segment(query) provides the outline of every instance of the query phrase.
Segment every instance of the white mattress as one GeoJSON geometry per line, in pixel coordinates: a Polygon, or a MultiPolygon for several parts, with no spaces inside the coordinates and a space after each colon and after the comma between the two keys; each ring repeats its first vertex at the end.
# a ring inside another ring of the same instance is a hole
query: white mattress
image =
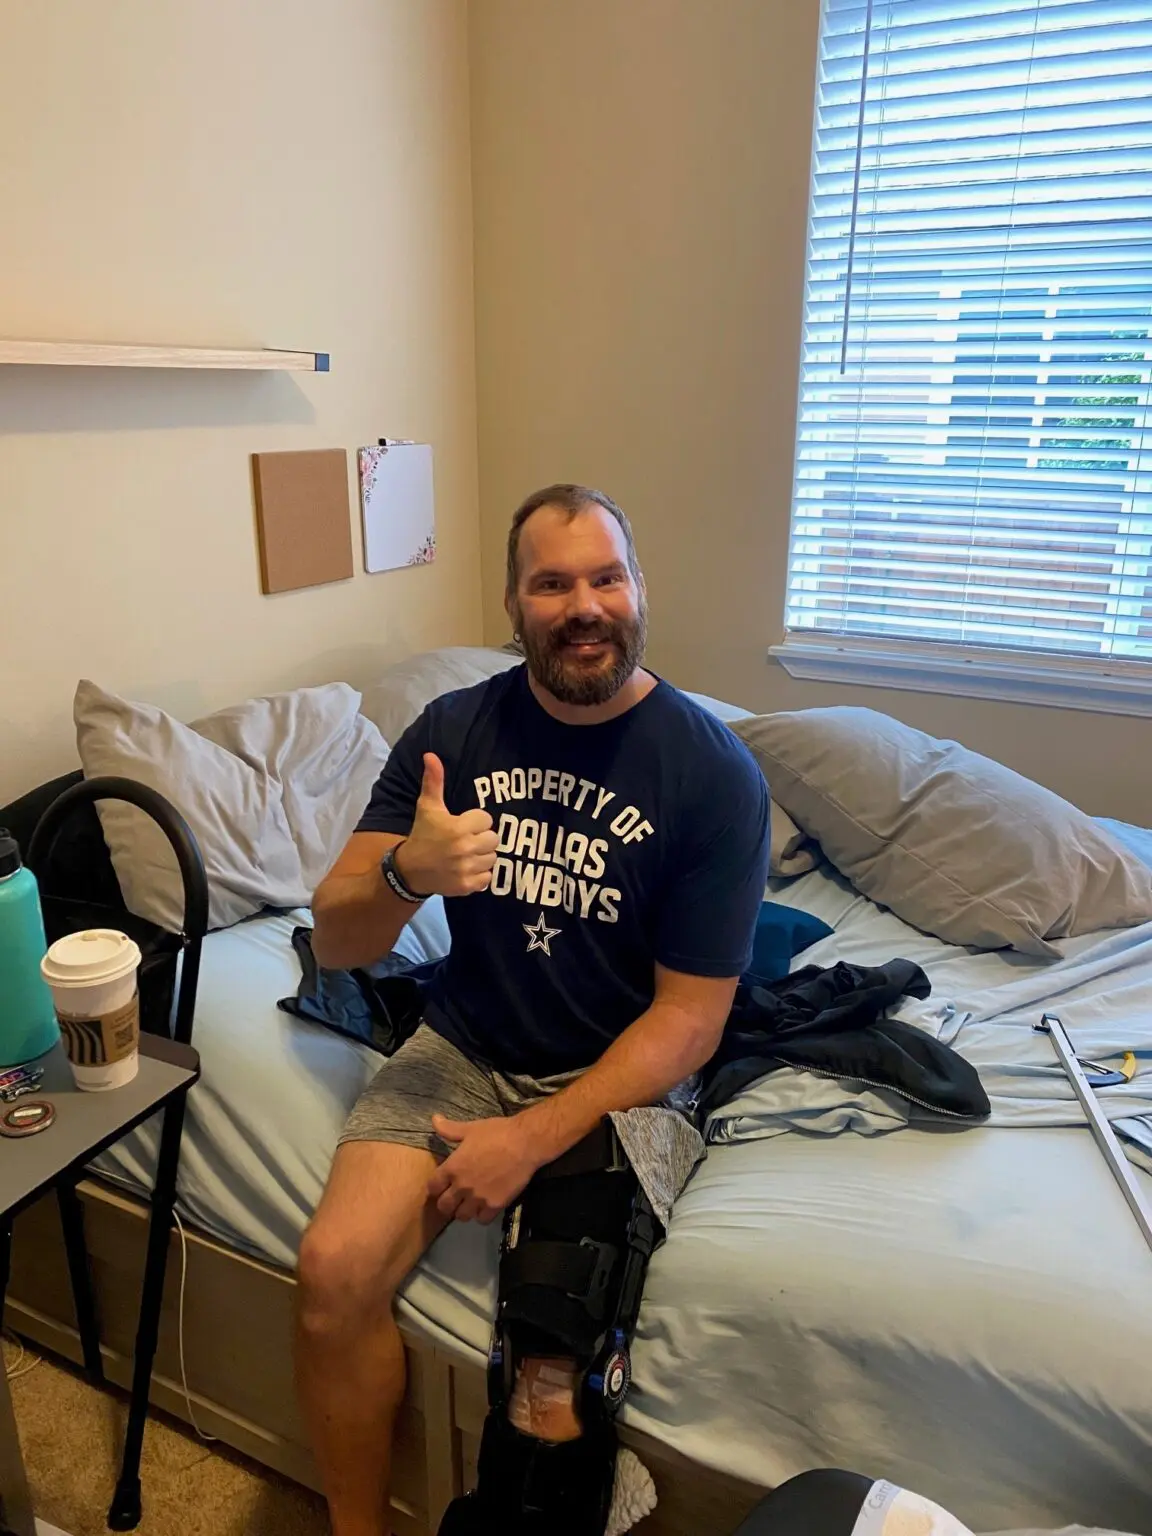
{"type": "MultiPolygon", "coordinates": [[[[887,1119],[878,1135],[867,1103],[800,1133],[754,1095],[742,1100],[677,1205],[668,1241],[652,1261],[634,1354],[636,1384],[625,1407],[626,1420],[703,1463],[767,1485],[813,1465],[839,1465],[894,1479],[932,1496],[978,1530],[1085,1523],[1152,1534],[1152,1256],[1072,1104],[1060,1108],[1059,1068],[1032,1059],[1019,1071],[1044,1091],[1016,1115],[1015,1056],[1045,1002],[1057,1001],[1070,1028],[1082,1017],[1093,1055],[1132,1038],[1135,1017],[1152,1047],[1152,932],[1070,941],[1067,960],[1054,965],[1005,954],[974,954],[939,944],[872,907],[835,876],[818,870],[779,893],[831,921],[838,932],[803,959],[879,961],[902,955],[923,963],[934,983],[941,1033],[987,1060],[997,1112],[992,1126],[960,1131],[887,1119]]],[[[181,1207],[194,1222],[236,1246],[286,1266],[319,1196],[344,1114],[377,1064],[371,1053],[275,1010],[299,979],[288,939],[298,914],[257,920],[207,940],[196,1028],[205,1076],[191,1099],[181,1176],[181,1207]]],[[[471,1225],[448,1230],[410,1280],[402,1302],[406,1317],[442,1345],[479,1362],[486,1349],[498,1233],[471,1225]]],[[[136,1182],[146,1177],[155,1143],[147,1128],[105,1157],[103,1166],[136,1182]]],[[[435,950],[444,940],[438,913],[423,912],[423,940],[435,950]]],[[[1152,1072],[1152,1048],[1141,1056],[1142,1073],[1152,1072]]]]}

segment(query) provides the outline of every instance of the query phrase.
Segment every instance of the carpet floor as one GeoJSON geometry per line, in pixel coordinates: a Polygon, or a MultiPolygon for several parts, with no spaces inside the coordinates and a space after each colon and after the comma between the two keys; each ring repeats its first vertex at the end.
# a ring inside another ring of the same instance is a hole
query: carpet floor
{"type": "MultiPolygon", "coordinates": [[[[152,1413],[146,1430],[142,1468],[144,1514],[138,1536],[325,1536],[329,1529],[323,1501],[313,1493],[233,1453],[200,1441],[190,1430],[164,1414],[152,1413]]],[[[112,1494],[127,1411],[126,1395],[114,1389],[103,1391],[90,1386],[77,1371],[45,1358],[10,1384],[36,1515],[73,1536],[106,1536],[105,1514],[112,1494]]],[[[4,1352],[9,1370],[16,1364],[17,1353],[5,1339],[4,1352]]],[[[35,1357],[29,1353],[22,1364],[29,1365],[35,1357]]]]}

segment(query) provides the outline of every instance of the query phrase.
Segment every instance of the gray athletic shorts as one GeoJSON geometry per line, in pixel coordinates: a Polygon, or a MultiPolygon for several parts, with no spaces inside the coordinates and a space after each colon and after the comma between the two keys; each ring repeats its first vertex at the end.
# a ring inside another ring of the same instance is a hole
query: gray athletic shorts
{"type": "Polygon", "coordinates": [[[466,1121],[510,1115],[555,1092],[581,1075],[578,1070],[537,1079],[527,1074],[506,1074],[475,1064],[456,1047],[422,1022],[414,1034],[386,1061],[355,1104],[339,1142],[374,1141],[424,1148],[443,1158],[453,1149],[431,1129],[431,1116],[436,1112],[451,1120],[466,1121]]]}

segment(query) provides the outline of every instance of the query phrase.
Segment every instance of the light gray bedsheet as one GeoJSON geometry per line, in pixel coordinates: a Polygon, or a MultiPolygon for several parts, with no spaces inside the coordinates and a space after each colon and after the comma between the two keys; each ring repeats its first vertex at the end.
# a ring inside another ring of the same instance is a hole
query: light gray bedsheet
{"type": "MultiPolygon", "coordinates": [[[[844,1088],[827,1124],[804,1130],[767,1123],[755,1088],[726,1114],[727,1124],[675,1208],[669,1240],[651,1265],[635,1352],[635,1381],[625,1419],[703,1463],[767,1485],[813,1465],[845,1465],[919,1489],[978,1530],[1082,1523],[1152,1534],[1152,1258],[1084,1126],[1016,1121],[968,1131],[902,1123],[894,1134],[877,1134],[844,1088]]],[[[208,938],[196,1029],[205,1078],[192,1096],[181,1177],[182,1210],[197,1224],[238,1247],[286,1266],[320,1193],[344,1113],[377,1064],[373,1054],[274,1009],[298,981],[288,936],[299,914],[259,920],[208,938]]],[[[1006,1040],[1046,1004],[1058,1005],[1075,1033],[1078,1009],[1089,1011],[1093,1054],[1125,1042],[1130,1020],[1151,1014],[1152,954],[1133,955],[1148,933],[1071,941],[1065,946],[1080,980],[1069,994],[1067,968],[1009,954],[971,954],[931,940],[869,904],[828,871],[816,871],[776,893],[832,921],[838,933],[802,959],[880,961],[904,954],[925,966],[937,989],[921,1022],[941,1031],[978,1012],[981,1028],[997,1023],[994,992],[1004,987],[1006,1040]]],[[[479,1363],[486,1348],[497,1232],[471,1225],[449,1229],[410,1280],[401,1305],[408,1320],[443,1346],[479,1363]]],[[[155,1142],[147,1127],[104,1159],[105,1166],[137,1183],[146,1177],[155,1142]]],[[[444,936],[434,907],[421,914],[422,939],[434,949],[444,936]]],[[[1041,1064],[1045,1103],[1060,1101],[1056,1070],[1041,1064]]]]}

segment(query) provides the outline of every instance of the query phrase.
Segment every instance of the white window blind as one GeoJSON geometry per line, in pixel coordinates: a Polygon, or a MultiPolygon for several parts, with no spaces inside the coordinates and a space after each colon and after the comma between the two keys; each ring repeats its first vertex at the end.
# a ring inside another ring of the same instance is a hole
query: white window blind
{"type": "Polygon", "coordinates": [[[1152,0],[825,0],[818,97],[787,626],[795,642],[827,635],[1105,657],[1152,659],[1152,0]]]}

